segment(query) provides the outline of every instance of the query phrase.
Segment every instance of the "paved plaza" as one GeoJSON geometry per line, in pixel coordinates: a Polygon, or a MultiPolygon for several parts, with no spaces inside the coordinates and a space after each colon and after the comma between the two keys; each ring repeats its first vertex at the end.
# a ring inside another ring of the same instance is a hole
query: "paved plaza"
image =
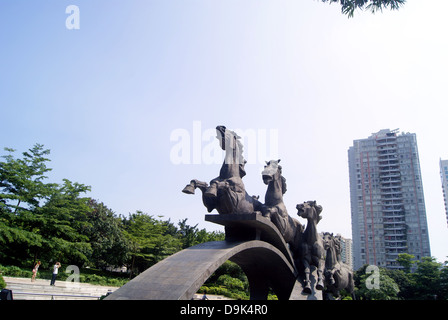
{"type": "Polygon", "coordinates": [[[61,281],[56,281],[55,286],[50,286],[50,280],[44,279],[37,279],[32,283],[30,278],[20,278],[3,276],[4,279],[7,285],[6,288],[12,290],[14,300],[96,300],[110,292],[115,291],[118,287],[94,285],[86,283],[81,283],[61,281]]]}

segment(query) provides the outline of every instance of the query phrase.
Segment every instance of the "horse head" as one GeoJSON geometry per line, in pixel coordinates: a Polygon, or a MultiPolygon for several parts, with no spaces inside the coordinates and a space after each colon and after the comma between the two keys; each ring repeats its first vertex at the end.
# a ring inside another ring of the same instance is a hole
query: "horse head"
{"type": "Polygon", "coordinates": [[[226,151],[226,157],[225,162],[228,164],[233,164],[244,165],[246,162],[243,157],[243,146],[240,140],[241,138],[237,133],[228,129],[224,126],[217,126],[216,129],[217,133],[217,137],[216,137],[219,141],[221,149],[226,151]]]}
{"type": "Polygon", "coordinates": [[[334,236],[333,233],[325,232],[323,235],[323,246],[325,251],[327,251],[327,256],[326,263],[329,269],[333,268],[336,263],[337,263],[338,257],[341,253],[341,236],[339,235],[334,236]]]}
{"type": "Polygon", "coordinates": [[[282,173],[282,167],[279,165],[280,159],[278,160],[274,160],[266,161],[266,166],[264,166],[264,170],[262,172],[262,177],[263,181],[267,186],[270,182],[275,181],[281,179],[282,185],[282,193],[284,194],[286,191],[286,179],[281,175],[282,173]]]}
{"type": "Polygon", "coordinates": [[[298,211],[298,215],[303,218],[313,220],[317,224],[322,218],[320,214],[322,211],[322,206],[318,205],[316,201],[307,201],[302,204],[298,204],[296,207],[298,211]]]}
{"type": "Polygon", "coordinates": [[[335,245],[334,240],[335,240],[333,234],[334,233],[325,232],[323,235],[323,245],[325,250],[327,250],[329,249],[335,245]]]}
{"type": "Polygon", "coordinates": [[[217,137],[215,137],[219,140],[220,146],[223,149],[221,150],[225,150],[227,145],[225,139],[226,141],[226,132],[227,130],[225,126],[218,126],[216,127],[217,137]]]}
{"type": "Polygon", "coordinates": [[[215,137],[219,140],[220,144],[220,147],[224,150],[233,149],[237,148],[242,150],[242,145],[240,141],[241,137],[235,132],[226,128],[225,126],[217,126],[216,129],[217,133],[217,137],[215,137]]]}

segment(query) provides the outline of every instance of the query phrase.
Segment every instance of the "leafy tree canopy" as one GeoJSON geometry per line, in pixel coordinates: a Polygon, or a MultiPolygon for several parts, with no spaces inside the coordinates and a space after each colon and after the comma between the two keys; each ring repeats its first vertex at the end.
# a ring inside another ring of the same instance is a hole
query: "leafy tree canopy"
{"type": "Polygon", "coordinates": [[[354,13],[356,9],[362,10],[366,9],[372,11],[370,12],[375,13],[378,11],[382,11],[383,9],[398,10],[401,6],[405,4],[406,0],[322,0],[322,2],[337,3],[341,4],[341,9],[342,13],[348,16],[349,18],[354,16],[354,13]]]}
{"type": "Polygon", "coordinates": [[[41,260],[44,268],[59,260],[65,265],[74,264],[81,267],[86,265],[98,268],[128,266],[138,273],[179,250],[202,242],[223,239],[222,233],[211,232],[188,225],[187,219],[183,220],[176,226],[170,220],[166,221],[139,211],[126,217],[118,216],[104,204],[85,196],[90,190],[90,186],[64,179],[60,184],[47,182],[46,173],[52,170],[48,166],[50,150],[44,149],[43,145],[38,144],[17,158],[14,149],[5,148],[6,154],[0,164],[0,263],[29,267],[37,260],[41,260]]]}

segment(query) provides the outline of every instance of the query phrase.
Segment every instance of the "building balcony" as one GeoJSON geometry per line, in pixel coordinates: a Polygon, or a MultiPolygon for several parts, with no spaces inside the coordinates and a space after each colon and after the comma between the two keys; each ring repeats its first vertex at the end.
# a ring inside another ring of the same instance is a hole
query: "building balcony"
{"type": "Polygon", "coordinates": [[[396,179],[394,181],[393,178],[399,178],[401,177],[401,173],[399,171],[391,172],[393,171],[389,171],[385,172],[379,172],[380,182],[387,182],[400,181],[396,179]]]}
{"type": "Polygon", "coordinates": [[[406,230],[405,226],[403,225],[396,225],[390,224],[388,225],[384,225],[384,231],[396,231],[405,232],[406,230]]]}
{"type": "Polygon", "coordinates": [[[387,146],[392,147],[392,146],[396,148],[397,146],[396,138],[391,138],[393,139],[388,138],[390,139],[385,139],[377,140],[377,145],[378,149],[385,150],[383,149],[387,146]]]}
{"type": "Polygon", "coordinates": [[[385,231],[384,236],[387,237],[391,236],[400,237],[404,237],[407,235],[403,232],[393,232],[395,233],[388,232],[386,233],[385,231]]]}
{"type": "Polygon", "coordinates": [[[405,220],[405,215],[403,214],[398,214],[394,215],[383,215],[383,222],[386,223],[404,222],[405,220]]]}
{"type": "Polygon", "coordinates": [[[403,210],[403,206],[401,205],[383,205],[381,211],[385,213],[391,213],[402,212],[403,210]]]}
{"type": "Polygon", "coordinates": [[[399,168],[398,167],[398,163],[399,165],[398,159],[393,159],[390,158],[386,159],[379,159],[378,165],[380,166],[378,167],[390,166],[399,168]]]}
{"type": "Polygon", "coordinates": [[[380,182],[382,185],[385,184],[400,184],[401,186],[401,174],[400,176],[392,177],[380,177],[380,182]]]}
{"type": "Polygon", "coordinates": [[[403,238],[399,239],[385,239],[384,241],[391,246],[395,246],[392,244],[396,243],[394,244],[401,243],[406,243],[407,241],[407,239],[403,238]]]}
{"type": "Polygon", "coordinates": [[[403,198],[402,194],[401,192],[393,191],[380,191],[380,195],[383,196],[382,199],[389,199],[394,198],[399,199],[403,198]]]}

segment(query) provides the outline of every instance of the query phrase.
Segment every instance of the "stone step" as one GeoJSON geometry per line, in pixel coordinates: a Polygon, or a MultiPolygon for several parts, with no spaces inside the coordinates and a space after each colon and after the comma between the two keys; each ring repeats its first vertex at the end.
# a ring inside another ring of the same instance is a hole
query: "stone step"
{"type": "Polygon", "coordinates": [[[14,290],[31,291],[35,292],[62,293],[71,293],[75,294],[76,293],[81,294],[79,293],[91,294],[104,293],[110,291],[114,291],[114,289],[101,287],[99,288],[95,288],[80,286],[78,288],[74,287],[66,288],[68,287],[46,286],[38,286],[18,284],[11,283],[7,285],[8,289],[14,290]]]}
{"type": "Polygon", "coordinates": [[[55,287],[47,285],[48,286],[38,286],[18,284],[10,283],[12,284],[8,284],[7,288],[11,290],[17,290],[39,292],[44,292],[55,293],[59,292],[74,293],[86,293],[93,294],[102,293],[110,291],[114,291],[114,289],[101,287],[102,288],[95,288],[85,287],[81,286],[77,288],[75,287],[70,288],[62,287],[55,287]]]}
{"type": "Polygon", "coordinates": [[[119,288],[117,287],[93,285],[84,283],[67,282],[63,281],[56,281],[56,286],[50,286],[50,280],[37,279],[33,282],[28,278],[3,277],[7,285],[6,288],[12,291],[14,300],[89,300],[96,299],[119,288]]]}

